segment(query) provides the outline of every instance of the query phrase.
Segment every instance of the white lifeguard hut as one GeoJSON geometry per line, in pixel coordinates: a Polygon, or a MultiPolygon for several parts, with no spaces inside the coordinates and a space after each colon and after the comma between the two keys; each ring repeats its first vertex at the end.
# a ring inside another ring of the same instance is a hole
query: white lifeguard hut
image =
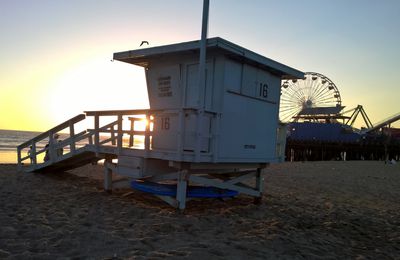
{"type": "Polygon", "coordinates": [[[156,111],[152,120],[154,124],[151,146],[152,150],[162,151],[164,156],[168,159],[185,162],[222,164],[227,163],[268,163],[277,161],[276,148],[281,79],[296,78],[302,78],[304,73],[257,54],[221,38],[212,38],[207,40],[206,78],[204,88],[199,83],[199,41],[186,42],[164,46],[114,53],[114,60],[141,66],[145,68],[150,109],[156,111]]]}

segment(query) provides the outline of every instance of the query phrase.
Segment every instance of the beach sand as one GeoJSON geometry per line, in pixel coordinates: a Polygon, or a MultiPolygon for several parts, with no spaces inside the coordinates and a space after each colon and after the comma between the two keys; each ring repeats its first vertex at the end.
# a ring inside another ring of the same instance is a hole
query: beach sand
{"type": "Polygon", "coordinates": [[[102,166],[86,166],[68,173],[58,172],[43,174],[18,173],[15,165],[0,165],[0,259],[28,258],[49,259],[59,258],[132,259],[178,259],[182,258],[193,259],[313,259],[317,258],[332,259],[400,259],[400,164],[392,165],[374,161],[359,161],[355,162],[323,162],[287,163],[272,165],[266,170],[264,198],[261,205],[254,205],[252,198],[243,195],[224,201],[216,199],[193,200],[188,203],[184,214],[178,212],[160,200],[146,194],[128,189],[115,190],[111,195],[102,190],[102,166]]]}

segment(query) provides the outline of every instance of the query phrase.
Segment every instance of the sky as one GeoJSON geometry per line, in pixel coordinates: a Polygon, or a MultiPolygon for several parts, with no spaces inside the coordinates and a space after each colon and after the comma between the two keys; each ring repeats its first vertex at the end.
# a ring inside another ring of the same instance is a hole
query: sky
{"type": "MultiPolygon", "coordinates": [[[[116,109],[140,109],[149,107],[143,68],[111,60],[113,53],[139,48],[141,41],[146,40],[152,46],[156,46],[200,39],[203,0],[150,0],[146,1],[130,0],[18,0],[12,1],[0,0],[0,129],[45,131],[84,111],[116,109]]],[[[279,1],[261,0],[210,0],[209,29],[208,37],[221,37],[253,51],[299,70],[317,72],[326,76],[335,83],[339,90],[346,109],[355,108],[359,103],[363,106],[373,123],[400,112],[400,85],[398,79],[400,72],[400,0],[283,0],[279,1]]],[[[400,127],[399,121],[393,126],[400,127]]]]}

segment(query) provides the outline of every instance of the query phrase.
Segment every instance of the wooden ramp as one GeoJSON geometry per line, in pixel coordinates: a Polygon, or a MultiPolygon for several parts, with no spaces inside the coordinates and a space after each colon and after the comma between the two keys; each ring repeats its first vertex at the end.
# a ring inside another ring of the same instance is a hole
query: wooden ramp
{"type": "Polygon", "coordinates": [[[112,159],[117,158],[117,152],[122,151],[112,147],[106,145],[115,143],[116,135],[114,132],[110,137],[100,139],[100,131],[109,131],[118,123],[114,122],[101,128],[89,129],[76,133],[76,125],[86,119],[86,114],[80,114],[57,126],[18,146],[17,150],[18,156],[18,166],[19,170],[27,172],[40,172],[65,171],[77,168],[87,164],[93,163],[106,158],[112,159]],[[64,140],[58,140],[58,135],[63,135],[64,140]],[[65,132],[69,132],[69,136],[65,138],[65,132]],[[47,156],[47,160],[44,159],[47,156]]]}
{"type": "Polygon", "coordinates": [[[82,150],[72,155],[67,155],[57,160],[59,161],[40,164],[35,167],[30,167],[25,170],[28,172],[49,172],[66,171],[81,167],[87,164],[94,163],[100,160],[105,158],[105,154],[97,154],[94,152],[86,149],[82,149],[82,150]]]}

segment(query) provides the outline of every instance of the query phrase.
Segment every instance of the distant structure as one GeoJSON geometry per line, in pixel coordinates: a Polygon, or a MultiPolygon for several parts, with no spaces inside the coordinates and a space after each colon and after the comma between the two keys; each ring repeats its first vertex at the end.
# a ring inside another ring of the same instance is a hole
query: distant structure
{"type": "Polygon", "coordinates": [[[291,79],[283,81],[282,86],[282,93],[280,107],[280,120],[283,122],[300,122],[304,121],[321,122],[331,122],[335,120],[343,119],[339,112],[343,109],[341,96],[337,87],[329,78],[319,73],[313,72],[306,72],[304,79],[291,79]]]}
{"type": "Polygon", "coordinates": [[[287,125],[287,136],[285,156],[287,161],[309,161],[332,160],[379,160],[386,161],[394,159],[398,161],[400,158],[400,140],[399,129],[387,128],[383,128],[380,132],[363,134],[350,127],[339,123],[332,123],[328,124],[324,123],[306,122],[292,122],[287,125]]]}
{"type": "Polygon", "coordinates": [[[400,114],[396,114],[380,122],[372,124],[362,105],[349,110],[345,111],[339,91],[335,84],[328,78],[320,73],[312,72],[306,72],[303,79],[284,80],[282,84],[282,92],[280,108],[280,120],[287,123],[287,131],[286,160],[292,161],[298,160],[378,160],[399,159],[400,151],[399,140],[394,129],[390,128],[390,124],[400,119],[400,114]],[[360,130],[352,127],[360,114],[366,127],[360,130]]]}
{"type": "Polygon", "coordinates": [[[194,41],[115,53],[112,59],[143,67],[146,74],[150,110],[88,111],[61,124],[18,147],[18,163],[20,168],[35,172],[73,169],[82,165],[104,159],[105,175],[104,188],[111,191],[113,185],[112,172],[133,179],[132,186],[151,192],[175,207],[184,209],[193,184],[212,189],[199,196],[212,197],[219,193],[228,194],[232,191],[250,195],[260,200],[263,190],[263,180],[262,171],[269,163],[278,161],[277,144],[283,145],[282,140],[277,139],[278,120],[281,80],[293,80],[303,78],[304,73],[260,55],[221,38],[211,38],[206,41],[206,50],[204,86],[199,75],[201,41],[194,41]],[[93,127],[77,134],[74,126],[88,117],[93,118],[93,127]],[[57,144],[52,136],[59,131],[69,131],[69,137],[57,144]],[[50,156],[50,161],[41,163],[39,158],[48,149],[50,156]],[[50,144],[49,148],[41,148],[40,143],[47,140],[50,144]],[[32,149],[30,156],[24,156],[31,145],[32,149]],[[64,147],[64,154],[60,155],[55,152],[64,147]],[[252,187],[244,181],[254,179],[252,187]],[[33,164],[27,164],[28,158],[33,158],[33,164]],[[145,129],[138,130],[140,123],[145,129]]]}

